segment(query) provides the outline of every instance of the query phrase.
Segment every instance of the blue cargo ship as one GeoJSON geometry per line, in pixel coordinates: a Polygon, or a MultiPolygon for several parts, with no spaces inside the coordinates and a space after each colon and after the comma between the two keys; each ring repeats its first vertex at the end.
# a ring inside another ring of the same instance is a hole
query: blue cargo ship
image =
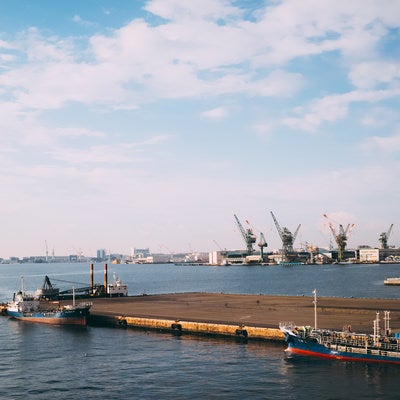
{"type": "Polygon", "coordinates": [[[339,332],[328,330],[313,329],[309,327],[297,327],[281,324],[280,328],[285,335],[288,346],[286,351],[290,353],[311,356],[348,361],[375,362],[400,364],[400,340],[397,336],[387,335],[377,335],[357,334],[350,332],[339,332]]]}
{"type": "Polygon", "coordinates": [[[373,324],[373,334],[368,334],[356,333],[352,332],[349,326],[342,331],[338,331],[323,329],[317,329],[317,305],[316,290],[314,290],[315,322],[315,328],[307,326],[297,326],[292,323],[279,323],[280,330],[285,334],[285,338],[288,346],[286,351],[290,353],[306,356],[312,356],[345,361],[375,362],[384,363],[400,364],[400,333],[392,333],[389,325],[390,321],[390,311],[384,311],[384,327],[380,328],[380,321],[379,312],[376,313],[376,318],[373,324]]]}

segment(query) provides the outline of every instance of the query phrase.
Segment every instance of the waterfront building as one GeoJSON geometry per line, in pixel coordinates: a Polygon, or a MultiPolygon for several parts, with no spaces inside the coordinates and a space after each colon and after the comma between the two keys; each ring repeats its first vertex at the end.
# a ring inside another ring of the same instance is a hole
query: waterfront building
{"type": "Polygon", "coordinates": [[[102,261],[104,261],[106,258],[106,250],[104,249],[98,249],[96,255],[97,260],[102,261]]]}
{"type": "Polygon", "coordinates": [[[400,249],[391,248],[385,249],[371,248],[367,248],[363,247],[358,249],[359,256],[358,257],[360,262],[369,263],[374,263],[396,261],[400,260],[400,249]]]}

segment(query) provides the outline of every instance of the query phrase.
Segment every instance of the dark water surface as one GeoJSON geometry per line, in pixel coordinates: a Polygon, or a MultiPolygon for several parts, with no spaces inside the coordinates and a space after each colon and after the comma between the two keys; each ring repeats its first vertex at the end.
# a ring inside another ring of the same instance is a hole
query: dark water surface
{"type": "MultiPolygon", "coordinates": [[[[243,343],[234,341],[188,336],[176,336],[151,332],[102,328],[59,327],[25,323],[1,317],[0,322],[0,342],[1,350],[0,373],[0,399],[98,399],[204,399],[400,399],[400,366],[352,363],[287,356],[282,343],[243,343]]],[[[109,265],[109,281],[115,271],[129,287],[130,294],[205,291],[214,292],[310,295],[316,287],[320,296],[398,298],[400,287],[383,286],[383,278],[400,276],[400,265],[370,265],[274,267],[197,267],[166,265],[109,265]]],[[[81,264],[63,264],[29,265],[0,265],[0,301],[7,301],[19,287],[22,274],[26,289],[34,290],[41,285],[46,274],[59,288],[86,286],[89,279],[89,266],[81,264]]],[[[103,265],[95,265],[95,283],[103,283],[103,265]]]]}

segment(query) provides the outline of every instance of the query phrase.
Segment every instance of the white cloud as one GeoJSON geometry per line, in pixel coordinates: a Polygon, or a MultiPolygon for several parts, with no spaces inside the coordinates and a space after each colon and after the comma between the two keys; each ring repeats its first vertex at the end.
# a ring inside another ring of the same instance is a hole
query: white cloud
{"type": "Polygon", "coordinates": [[[146,10],[163,18],[175,21],[179,21],[183,19],[188,19],[191,21],[199,19],[207,19],[220,20],[232,16],[237,16],[240,14],[240,10],[236,7],[232,6],[230,1],[224,0],[220,1],[208,0],[193,0],[189,2],[183,2],[179,0],[151,0],[145,7],[146,10]]]}
{"type": "Polygon", "coordinates": [[[201,114],[205,117],[211,119],[216,119],[214,120],[222,119],[226,118],[228,115],[228,111],[226,108],[222,107],[218,107],[213,109],[205,111],[201,114]]]}
{"type": "MultiPolygon", "coordinates": [[[[151,137],[141,142],[132,142],[126,143],[122,142],[109,144],[98,145],[94,145],[84,148],[73,148],[59,147],[47,150],[47,154],[55,160],[64,162],[68,164],[86,166],[90,164],[104,164],[110,167],[123,164],[132,164],[152,161],[152,156],[149,150],[143,156],[143,150],[145,147],[157,145],[164,142],[170,138],[168,135],[160,135],[151,137]]],[[[82,134],[79,130],[75,133],[82,134]]],[[[82,133],[86,134],[86,130],[82,133]]],[[[70,130],[74,133],[75,130],[70,130]]]]}
{"type": "Polygon", "coordinates": [[[367,139],[364,142],[361,146],[364,150],[374,152],[378,151],[382,151],[386,153],[400,153],[400,129],[398,132],[391,136],[374,136],[367,139]]]}
{"type": "Polygon", "coordinates": [[[361,122],[364,126],[371,127],[377,127],[390,126],[399,121],[400,119],[399,113],[390,108],[386,107],[376,107],[367,110],[369,111],[361,118],[361,122]]]}
{"type": "Polygon", "coordinates": [[[306,131],[313,132],[324,122],[334,122],[347,116],[349,107],[352,103],[379,103],[380,101],[398,97],[400,94],[400,88],[391,90],[372,90],[366,91],[358,90],[342,94],[337,94],[329,95],[317,100],[312,101],[308,107],[300,107],[294,110],[296,114],[301,114],[301,117],[290,117],[282,119],[282,123],[291,127],[300,129],[306,131]]]}
{"type": "MultiPolygon", "coordinates": [[[[154,1],[146,3],[146,10],[169,20],[160,26],[151,26],[143,20],[136,19],[107,36],[95,35],[89,40],[90,47],[85,50],[74,48],[73,39],[45,37],[33,27],[20,37],[20,47],[32,63],[3,74],[0,79],[0,84],[8,88],[22,106],[33,108],[60,108],[71,100],[87,104],[103,104],[115,109],[131,109],[142,103],[162,98],[179,98],[227,94],[249,94],[253,96],[291,96],[304,85],[301,74],[274,68],[296,58],[336,50],[354,54],[353,47],[361,49],[361,33],[367,34],[366,45],[371,52],[371,34],[375,44],[386,30],[370,27],[394,24],[395,22],[387,8],[397,7],[390,2],[385,3],[386,8],[373,2],[362,2],[362,8],[355,2],[323,2],[309,0],[305,3],[289,1],[267,7],[258,19],[252,22],[241,19],[244,11],[227,1],[182,2],[175,0],[154,1]],[[95,62],[83,62],[92,55],[95,62]]],[[[365,87],[363,66],[354,67],[351,77],[355,83],[365,87]]],[[[396,76],[398,70],[394,69],[384,80],[396,76]]],[[[73,17],[76,22],[86,22],[78,14],[73,17]]]]}
{"type": "Polygon", "coordinates": [[[15,56],[11,54],[0,54],[0,61],[8,62],[12,62],[11,61],[15,60],[15,56]]]}
{"type": "Polygon", "coordinates": [[[353,84],[357,87],[363,89],[371,89],[380,84],[400,85],[400,62],[393,62],[375,61],[373,62],[364,62],[354,66],[349,76],[353,84]]]}
{"type": "Polygon", "coordinates": [[[72,20],[78,24],[83,26],[90,27],[96,26],[96,24],[95,23],[84,19],[79,15],[74,15],[72,19],[72,20]]]}

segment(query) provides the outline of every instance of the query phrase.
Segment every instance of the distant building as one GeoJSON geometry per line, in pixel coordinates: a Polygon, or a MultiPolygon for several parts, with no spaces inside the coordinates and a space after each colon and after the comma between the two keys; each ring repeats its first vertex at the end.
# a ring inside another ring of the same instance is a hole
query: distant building
{"type": "Polygon", "coordinates": [[[106,250],[104,249],[98,249],[97,252],[97,257],[96,255],[97,260],[102,261],[106,259],[106,250]]]}
{"type": "Polygon", "coordinates": [[[214,251],[209,253],[209,264],[212,265],[222,265],[226,263],[226,252],[220,251],[214,251]]]}
{"type": "Polygon", "coordinates": [[[358,251],[359,261],[366,263],[375,263],[387,261],[395,261],[400,258],[400,249],[390,248],[386,249],[370,248],[359,248],[358,251]]]}
{"type": "Polygon", "coordinates": [[[145,258],[149,256],[150,256],[150,252],[149,248],[141,248],[143,249],[138,248],[134,248],[134,258],[145,258]]]}
{"type": "Polygon", "coordinates": [[[365,263],[374,263],[379,262],[380,254],[380,250],[376,248],[361,248],[358,250],[359,254],[359,261],[365,263]]]}

